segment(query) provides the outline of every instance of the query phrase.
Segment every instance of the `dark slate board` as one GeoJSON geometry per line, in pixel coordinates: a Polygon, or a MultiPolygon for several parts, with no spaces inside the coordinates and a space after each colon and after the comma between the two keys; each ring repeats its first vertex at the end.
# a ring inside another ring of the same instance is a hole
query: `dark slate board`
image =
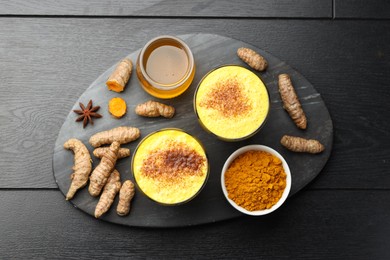
{"type": "MultiPolygon", "coordinates": [[[[130,144],[124,145],[133,151],[140,140],[148,134],[161,128],[172,127],[181,128],[199,139],[204,145],[210,159],[210,174],[207,184],[199,195],[187,204],[172,207],[160,205],[148,199],[138,191],[132,203],[132,209],[130,215],[126,217],[118,217],[115,211],[118,199],[117,197],[110,211],[100,218],[106,221],[132,226],[163,227],[186,226],[214,222],[242,215],[231,207],[225,199],[223,195],[220,183],[220,174],[224,162],[233,151],[245,145],[252,144],[262,144],[272,147],[284,156],[290,167],[292,174],[292,185],[290,196],[299,191],[319,174],[330,156],[333,138],[333,125],[328,111],[320,95],[304,77],[285,63],[261,49],[231,38],[210,34],[189,34],[178,36],[188,44],[193,52],[197,68],[193,83],[185,93],[174,99],[160,101],[173,105],[176,109],[176,114],[173,119],[157,118],[143,118],[136,115],[133,110],[137,104],[153,98],[143,91],[134,72],[125,91],[119,94],[107,90],[105,82],[111,72],[115,69],[116,64],[105,72],[85,91],[72,108],[77,110],[79,101],[85,104],[92,98],[95,105],[100,105],[103,119],[97,119],[94,126],[88,125],[84,130],[81,123],[75,123],[76,115],[71,110],[60,131],[54,148],[53,163],[54,177],[62,193],[66,194],[70,184],[70,176],[73,164],[73,153],[63,148],[63,143],[70,138],[78,138],[86,144],[92,155],[93,150],[88,141],[90,136],[94,133],[122,125],[128,125],[140,128],[141,132],[141,138],[130,144]],[[197,85],[202,77],[211,69],[224,64],[238,64],[246,66],[236,55],[236,50],[243,46],[252,48],[264,56],[269,61],[269,67],[265,73],[254,72],[263,79],[269,91],[271,103],[271,110],[265,126],[254,136],[249,139],[238,142],[224,142],[205,132],[198,123],[193,108],[193,96],[197,85]],[[277,86],[277,76],[281,73],[288,73],[291,77],[308,119],[308,129],[302,131],[297,128],[282,107],[277,86]],[[321,154],[316,155],[293,153],[283,148],[279,142],[284,134],[296,135],[320,140],[327,149],[321,154]],[[108,100],[116,96],[120,96],[126,100],[128,107],[127,115],[119,120],[111,117],[107,109],[108,100]]],[[[98,199],[90,196],[86,187],[78,192],[71,202],[76,207],[92,216],[98,199]]],[[[118,160],[116,167],[121,174],[122,180],[129,179],[134,180],[130,170],[131,158],[118,160]]],[[[135,63],[139,50],[127,56],[135,63]]],[[[99,160],[93,157],[94,166],[98,165],[99,160]]]]}

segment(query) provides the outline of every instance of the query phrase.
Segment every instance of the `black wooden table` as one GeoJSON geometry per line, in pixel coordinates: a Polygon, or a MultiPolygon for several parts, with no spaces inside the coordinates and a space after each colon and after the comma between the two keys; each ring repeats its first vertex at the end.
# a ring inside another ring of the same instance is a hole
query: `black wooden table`
{"type": "Polygon", "coordinates": [[[0,235],[0,258],[118,258],[122,257],[145,258],[245,258],[268,259],[292,258],[323,259],[388,259],[390,255],[390,119],[390,22],[390,6],[387,1],[333,0],[265,0],[255,4],[250,1],[175,1],[171,0],[123,1],[68,1],[56,4],[49,0],[39,1],[0,1],[0,235]],[[289,199],[285,205],[273,214],[258,218],[243,216],[230,220],[191,227],[162,229],[127,227],[98,220],[72,207],[59,191],[52,174],[52,159],[54,144],[61,126],[76,100],[100,74],[121,58],[138,49],[151,38],[163,34],[177,35],[189,33],[210,33],[235,38],[258,47],[282,59],[306,77],[321,95],[329,109],[334,125],[334,141],[331,157],[319,176],[305,188],[289,199]]]}

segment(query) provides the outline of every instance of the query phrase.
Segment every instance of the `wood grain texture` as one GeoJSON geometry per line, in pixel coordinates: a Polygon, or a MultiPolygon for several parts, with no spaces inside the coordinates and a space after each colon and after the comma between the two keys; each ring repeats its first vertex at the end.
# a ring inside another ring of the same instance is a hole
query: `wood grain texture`
{"type": "Polygon", "coordinates": [[[104,258],[163,259],[205,258],[210,259],[241,259],[244,255],[246,259],[388,259],[390,255],[388,234],[390,233],[389,213],[390,191],[307,191],[289,199],[281,209],[267,216],[261,217],[241,217],[233,220],[187,228],[157,229],[130,228],[101,221],[72,208],[59,191],[33,191],[29,190],[7,191],[1,190],[0,195],[0,234],[0,255],[6,259],[16,258],[21,259],[41,258],[52,259],[100,259],[104,258]]]}
{"type": "Polygon", "coordinates": [[[348,18],[371,19],[390,19],[390,2],[385,0],[373,0],[369,1],[359,0],[335,0],[334,9],[335,13],[335,18],[348,18]]]}
{"type": "Polygon", "coordinates": [[[35,0],[31,1],[23,0],[0,0],[0,15],[59,15],[82,16],[121,16],[174,17],[264,17],[311,18],[332,18],[332,0],[264,0],[256,2],[248,0],[239,1],[207,0],[182,1],[174,0],[152,0],[138,1],[112,0],[108,1],[86,0],[77,1],[73,0],[60,3],[50,0],[35,0]]]}
{"type": "MultiPolygon", "coordinates": [[[[116,223],[133,226],[155,226],[159,227],[174,226],[185,226],[218,221],[236,217],[238,214],[227,202],[223,195],[221,187],[221,171],[227,158],[236,150],[241,147],[252,144],[261,144],[269,146],[279,152],[287,162],[291,173],[292,182],[290,196],[299,191],[319,174],[329,158],[332,150],[333,138],[333,125],[328,111],[320,95],[310,83],[298,72],[276,57],[252,45],[222,35],[196,33],[177,36],[187,43],[193,53],[196,66],[196,72],[192,85],[181,95],[173,99],[159,100],[176,108],[176,115],[172,119],[159,118],[155,119],[140,117],[134,113],[135,106],[153,98],[140,87],[135,75],[128,83],[126,90],[119,95],[128,102],[128,113],[120,120],[111,117],[107,110],[99,110],[105,120],[96,121],[94,127],[82,128],[81,124],[75,124],[76,114],[71,110],[60,131],[54,148],[53,163],[54,176],[61,191],[66,194],[70,186],[70,176],[72,172],[73,160],[73,155],[63,148],[63,143],[72,138],[77,138],[87,145],[91,154],[93,149],[88,142],[90,136],[97,132],[103,131],[124,125],[128,125],[139,128],[141,132],[141,139],[151,133],[164,128],[177,128],[182,129],[192,135],[202,143],[208,156],[210,171],[207,183],[200,194],[192,201],[177,208],[173,214],[171,207],[165,207],[151,201],[137,189],[137,197],[134,203],[133,218],[129,219],[119,217],[115,214],[103,216],[105,220],[116,223]],[[235,64],[250,68],[240,60],[236,53],[237,49],[244,46],[253,49],[265,58],[268,63],[267,71],[261,73],[251,70],[262,79],[268,90],[270,102],[270,111],[266,122],[259,132],[250,138],[237,142],[225,142],[206,132],[199,123],[193,108],[193,99],[197,85],[210,70],[225,64],[235,64]],[[289,74],[309,120],[308,127],[305,131],[299,130],[283,108],[278,88],[278,75],[283,73],[289,74]],[[326,147],[325,151],[317,155],[290,152],[280,144],[280,139],[285,134],[318,139],[326,147]],[[208,214],[198,214],[199,210],[207,210],[208,214]]],[[[97,78],[75,103],[73,109],[78,109],[79,102],[86,103],[88,99],[93,99],[95,104],[106,108],[109,101],[119,93],[107,91],[106,80],[118,64],[113,64],[110,68],[97,78]]],[[[90,196],[85,189],[78,193],[72,201],[75,206],[88,213],[94,215],[97,199],[90,196]]],[[[121,174],[122,179],[133,179],[133,174],[130,169],[131,157],[118,161],[115,167],[121,174]]],[[[126,56],[135,63],[140,49],[126,56]]],[[[141,140],[137,140],[127,145],[133,152],[141,140]]],[[[99,163],[95,161],[94,166],[99,163]]]]}
{"type": "Polygon", "coordinates": [[[390,90],[388,86],[390,66],[390,24],[383,21],[331,21],[289,20],[195,19],[118,19],[0,18],[0,97],[0,163],[1,167],[0,188],[57,188],[52,176],[51,161],[54,143],[65,117],[77,99],[98,76],[121,58],[138,49],[151,38],[163,34],[183,34],[196,32],[213,33],[229,36],[254,45],[282,59],[298,71],[313,84],[324,100],[330,112],[334,125],[334,148],[329,162],[310,188],[364,188],[385,189],[390,187],[390,176],[388,172],[390,161],[389,106],[390,90]]]}

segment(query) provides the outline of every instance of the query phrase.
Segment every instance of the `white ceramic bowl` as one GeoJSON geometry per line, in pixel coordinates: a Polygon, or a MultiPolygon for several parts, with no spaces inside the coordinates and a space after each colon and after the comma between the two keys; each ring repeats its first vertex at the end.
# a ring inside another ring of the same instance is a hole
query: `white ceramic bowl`
{"type": "Polygon", "coordinates": [[[271,148],[263,145],[249,145],[241,148],[232,153],[226,161],[223,167],[221,175],[221,184],[224,195],[228,202],[235,208],[239,211],[245,214],[250,215],[257,216],[269,214],[277,209],[284,203],[288,196],[291,188],[292,179],[291,178],[291,173],[287,163],[285,160],[278,152],[271,148]],[[225,184],[225,173],[232,162],[236,158],[240,155],[248,151],[254,151],[252,150],[258,151],[262,151],[267,152],[279,158],[282,162],[283,167],[286,174],[286,186],[284,191],[281,197],[278,202],[269,209],[254,211],[250,211],[238,205],[232,200],[228,197],[228,193],[225,184]]]}

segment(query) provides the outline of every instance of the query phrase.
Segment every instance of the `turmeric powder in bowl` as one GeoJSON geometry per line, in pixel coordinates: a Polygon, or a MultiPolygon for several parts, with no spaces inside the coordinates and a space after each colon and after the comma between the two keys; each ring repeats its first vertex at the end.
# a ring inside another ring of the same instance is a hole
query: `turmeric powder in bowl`
{"type": "Polygon", "coordinates": [[[288,166],[286,162],[280,154],[271,148],[260,145],[250,145],[239,149],[230,156],[223,167],[221,178],[221,183],[224,194],[229,203],[234,207],[245,214],[254,215],[265,215],[275,210],[283,204],[287,197],[291,187],[291,174],[288,166]]]}

